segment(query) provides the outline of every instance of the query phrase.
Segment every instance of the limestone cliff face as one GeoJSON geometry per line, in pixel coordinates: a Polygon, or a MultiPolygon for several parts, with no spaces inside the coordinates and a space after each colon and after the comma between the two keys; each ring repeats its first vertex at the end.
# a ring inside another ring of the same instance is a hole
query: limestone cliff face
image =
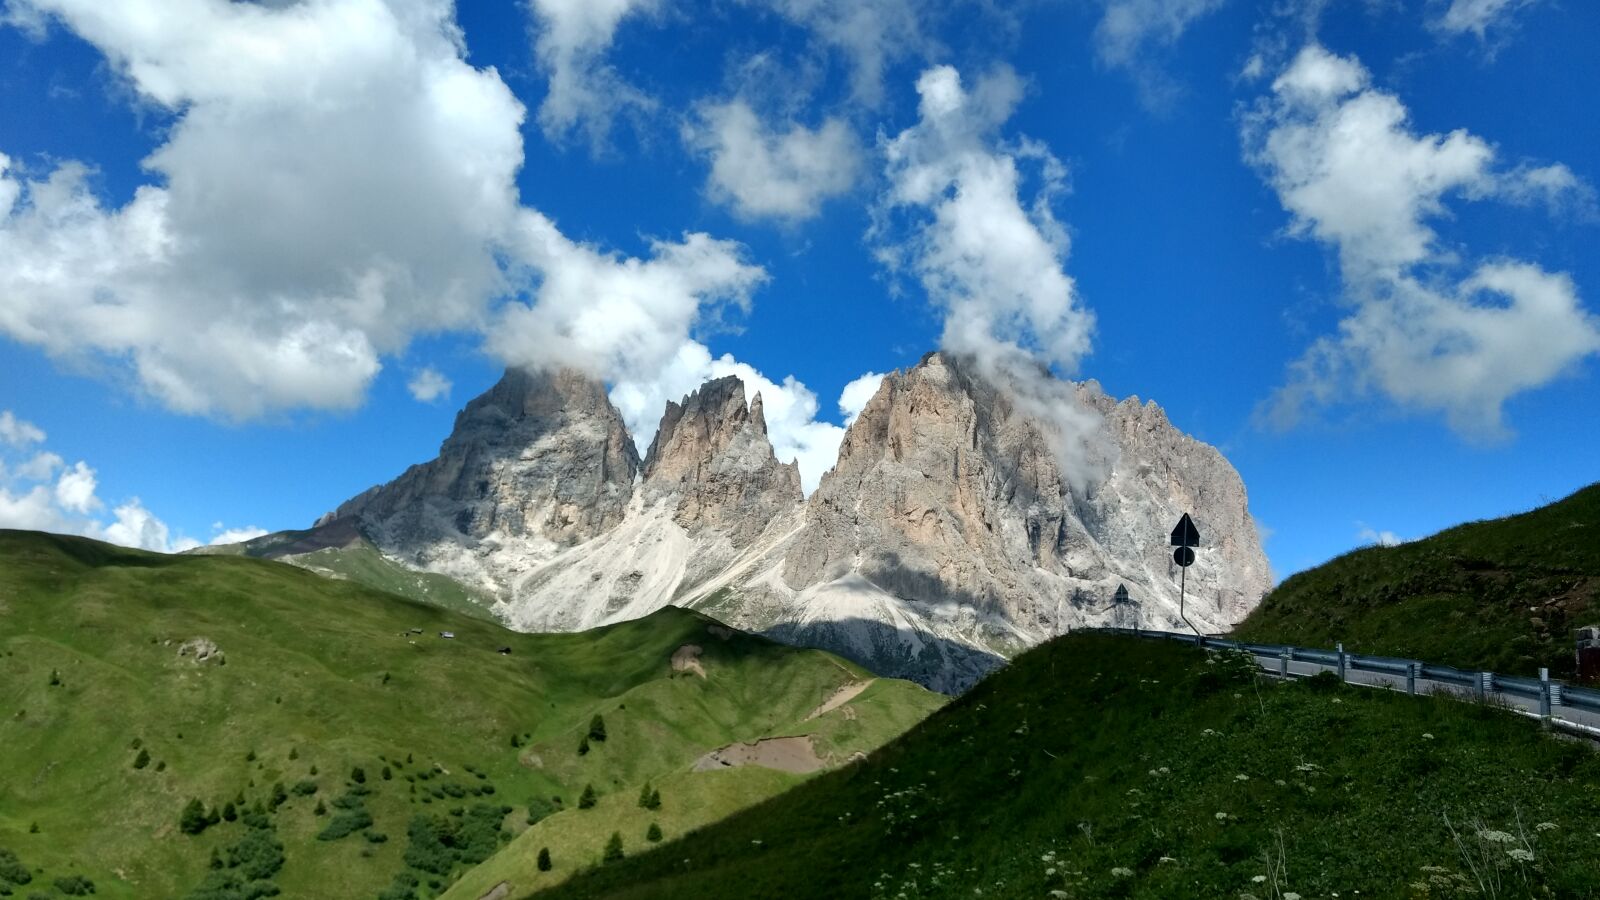
{"type": "MultiPolygon", "coordinates": [[[[1074,490],[1062,472],[1045,423],[1020,411],[1006,392],[946,354],[929,354],[918,367],[888,376],[843,439],[838,464],[807,503],[805,526],[784,551],[782,579],[798,604],[829,605],[834,593],[862,599],[865,585],[901,605],[850,603],[862,621],[921,616],[930,634],[953,636],[1002,657],[1076,626],[1105,624],[1179,628],[1179,570],[1171,559],[1167,535],[1182,513],[1190,512],[1205,538],[1198,564],[1188,572],[1185,615],[1204,631],[1224,630],[1243,616],[1270,586],[1270,574],[1240,478],[1219,452],[1173,428],[1157,405],[1109,399],[1094,382],[1076,385],[1069,401],[1098,416],[1103,463],[1090,487],[1074,490]],[[1117,584],[1127,584],[1134,602],[1121,607],[1109,606],[1117,584]]],[[[838,642],[837,625],[819,623],[803,608],[790,614],[838,642]]],[[[913,670],[928,660],[907,659],[913,670]]]]}
{"type": "Polygon", "coordinates": [[[340,506],[328,519],[355,517],[379,539],[380,546],[414,558],[428,545],[442,541],[478,541],[492,536],[540,540],[563,546],[584,542],[619,525],[629,504],[639,463],[632,439],[600,383],[577,372],[536,373],[511,368],[494,387],[465,406],[436,459],[412,467],[394,481],[371,490],[340,506]]]}
{"type": "Polygon", "coordinates": [[[709,528],[726,531],[735,546],[745,545],[773,519],[803,502],[798,466],[778,463],[769,439],[760,394],[747,405],[742,381],[734,375],[706,383],[679,403],[669,402],[642,468],[647,495],[675,497],[674,521],[691,532],[709,528]]]}

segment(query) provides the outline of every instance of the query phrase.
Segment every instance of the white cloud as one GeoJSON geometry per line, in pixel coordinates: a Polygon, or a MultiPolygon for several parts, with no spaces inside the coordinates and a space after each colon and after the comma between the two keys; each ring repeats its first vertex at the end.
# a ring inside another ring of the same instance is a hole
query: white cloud
{"type": "Polygon", "coordinates": [[[877,392],[886,375],[882,373],[868,372],[850,382],[842,389],[838,404],[840,412],[844,417],[846,426],[851,425],[877,392]]]}
{"type": "Polygon", "coordinates": [[[1109,65],[1128,66],[1141,62],[1150,45],[1171,46],[1194,21],[1220,8],[1227,0],[1107,0],[1104,12],[1096,28],[1095,39],[1097,52],[1101,60],[1109,65]]]}
{"type": "Polygon", "coordinates": [[[915,3],[911,0],[743,0],[747,4],[769,8],[798,26],[808,29],[822,46],[847,57],[851,65],[852,99],[859,104],[873,109],[883,103],[885,71],[894,63],[927,51],[933,44],[924,31],[922,18],[933,4],[915,3]]]}
{"type": "Polygon", "coordinates": [[[105,208],[91,187],[91,171],[81,163],[62,163],[41,179],[8,170],[2,183],[19,198],[0,225],[0,332],[68,358],[89,353],[127,362],[144,390],[179,412],[247,417],[283,408],[347,409],[359,404],[383,354],[401,349],[413,333],[475,325],[486,297],[502,287],[491,245],[515,208],[514,176],[521,163],[520,105],[495,72],[467,66],[448,0],[341,0],[273,6],[217,0],[125,0],[13,0],[11,8],[51,17],[97,47],[139,100],[175,116],[164,143],[143,162],[152,177],[122,208],[105,208]]]}
{"type": "Polygon", "coordinates": [[[25,447],[30,444],[43,442],[47,436],[43,431],[31,423],[17,419],[10,410],[0,411],[0,441],[15,447],[25,447]]]}
{"type": "MultiPolygon", "coordinates": [[[[98,495],[98,480],[95,470],[82,460],[67,467],[59,455],[41,449],[19,463],[22,441],[0,441],[0,528],[31,530],[80,535],[126,546],[167,553],[179,552],[201,545],[195,540],[175,533],[135,497],[115,506],[109,520],[101,513],[106,504],[98,495]]],[[[46,437],[42,430],[6,411],[0,411],[0,428],[29,436],[26,444],[42,443],[46,437]]],[[[256,536],[266,533],[258,528],[225,530],[219,522],[215,527],[223,533],[212,543],[222,542],[223,537],[256,536]]]]}
{"type": "Polygon", "coordinates": [[[1246,151],[1291,215],[1290,234],[1316,238],[1337,250],[1350,313],[1335,336],[1320,338],[1290,369],[1290,380],[1263,410],[1279,426],[1293,425],[1309,407],[1341,404],[1376,389],[1405,409],[1442,412],[1453,429],[1470,437],[1493,438],[1506,434],[1501,413],[1506,399],[1555,379],[1600,348],[1600,322],[1583,309],[1571,278],[1520,260],[1480,261],[1465,277],[1450,277],[1462,260],[1442,246],[1430,222],[1448,215],[1448,199],[1500,199],[1510,202],[1589,203],[1590,191],[1564,166],[1497,168],[1495,147],[1462,129],[1446,135],[1416,135],[1399,98],[1374,88],[1360,62],[1313,45],[1303,49],[1244,124],[1246,151]]]}
{"type": "Polygon", "coordinates": [[[1472,33],[1481,41],[1486,40],[1489,29],[1509,25],[1512,14],[1519,9],[1530,5],[1537,0],[1452,0],[1448,8],[1440,15],[1430,20],[1430,26],[1445,33],[1455,35],[1472,33]]]}
{"type": "MultiPolygon", "coordinates": [[[[123,206],[107,206],[92,188],[93,171],[70,161],[35,176],[0,156],[0,331],[69,362],[88,358],[177,412],[241,419],[298,409],[348,409],[360,404],[384,357],[400,353],[416,334],[456,331],[492,332],[489,348],[508,361],[534,366],[576,364],[608,380],[647,376],[670,358],[691,328],[730,304],[743,307],[766,274],[743,260],[743,247],[699,234],[655,242],[645,258],[628,258],[567,239],[539,212],[521,205],[515,178],[524,161],[521,128],[525,110],[494,70],[469,66],[450,0],[333,0],[269,4],[206,0],[11,0],[11,14],[69,29],[101,51],[136,101],[171,115],[162,143],[143,163],[150,177],[123,206]]],[[[609,42],[619,21],[650,3],[539,1],[553,60],[576,60],[609,42]]]]}
{"type": "Polygon", "coordinates": [[[823,201],[850,191],[859,172],[861,152],[856,136],[841,118],[828,118],[816,130],[791,122],[784,131],[767,126],[743,98],[727,102],[702,104],[697,111],[697,120],[684,128],[685,143],[711,160],[707,191],[714,201],[730,206],[740,217],[781,219],[796,222],[816,216],[823,201]]]}
{"type": "Polygon", "coordinates": [[[267,530],[254,526],[249,526],[238,528],[224,528],[220,522],[214,524],[213,528],[219,530],[207,544],[214,546],[232,544],[245,542],[269,534],[267,530]]]}
{"type": "Polygon", "coordinates": [[[451,380],[433,367],[425,367],[414,374],[407,384],[408,391],[418,402],[431,403],[442,398],[447,398],[453,386],[451,380]]]}
{"type": "Polygon", "coordinates": [[[79,514],[88,514],[101,504],[95,495],[98,485],[95,473],[86,463],[79,461],[62,472],[56,484],[55,493],[57,503],[65,510],[79,514]]]}
{"type": "Polygon", "coordinates": [[[791,374],[778,383],[728,354],[715,358],[703,344],[686,340],[676,351],[671,361],[652,378],[617,382],[609,395],[622,415],[641,452],[652,442],[667,401],[677,401],[710,380],[730,375],[738,376],[744,384],[747,402],[760,393],[773,451],[780,462],[798,461],[804,493],[811,494],[824,474],[835,465],[845,428],[831,423],[817,421],[820,405],[815,393],[791,374]]]}
{"type": "Polygon", "coordinates": [[[649,380],[669,364],[708,308],[713,316],[722,305],[747,308],[753,291],[768,279],[763,268],[745,262],[742,246],[700,233],[686,234],[680,242],[652,241],[650,259],[626,257],[567,239],[547,218],[533,211],[523,211],[513,244],[515,254],[543,276],[531,304],[509,303],[486,342],[488,349],[508,363],[535,368],[556,365],[576,368],[610,382],[649,380]]]}
{"type": "Polygon", "coordinates": [[[1396,546],[1406,541],[1391,530],[1377,530],[1364,523],[1357,521],[1357,539],[1365,545],[1396,546]]]}
{"type": "Polygon", "coordinates": [[[1022,96],[1022,84],[1009,69],[996,70],[966,90],[956,69],[944,65],[926,70],[918,81],[920,122],[882,144],[889,187],[878,208],[879,258],[892,268],[907,268],[919,277],[929,298],[944,313],[943,348],[974,359],[989,378],[1007,384],[1021,407],[1056,426],[1050,431],[1065,475],[1079,487],[1104,474],[1089,460],[1097,455],[1098,418],[1073,402],[1069,386],[1043,372],[1050,365],[1072,375],[1090,350],[1095,318],[1080,302],[1074,282],[1063,268],[1069,244],[1065,228],[1055,217],[1051,205],[1065,190],[1066,170],[1043,145],[1024,139],[1006,143],[996,135],[1022,96]],[[1030,203],[1022,199],[1024,167],[1034,170],[1038,187],[1030,203]]]}
{"type": "Polygon", "coordinates": [[[629,84],[604,59],[620,25],[629,17],[653,14],[661,7],[660,0],[530,0],[529,8],[535,20],[535,53],[548,79],[547,94],[538,111],[539,124],[548,139],[560,141],[581,127],[595,148],[604,147],[616,116],[627,112],[653,109],[654,101],[629,84]]]}
{"type": "Polygon", "coordinates": [[[1158,108],[1168,107],[1179,96],[1180,88],[1158,63],[1156,50],[1174,45],[1193,22],[1221,8],[1227,0],[1105,0],[1105,9],[1095,31],[1094,39],[1097,56],[1103,64],[1127,70],[1133,77],[1146,104],[1158,108]]]}

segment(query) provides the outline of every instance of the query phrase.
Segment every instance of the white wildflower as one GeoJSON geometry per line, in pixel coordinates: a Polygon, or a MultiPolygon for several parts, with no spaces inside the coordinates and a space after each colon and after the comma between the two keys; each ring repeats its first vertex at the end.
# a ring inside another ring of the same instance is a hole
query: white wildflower
{"type": "Polygon", "coordinates": [[[1430,733],[1424,733],[1422,736],[1423,739],[1428,740],[1433,740],[1434,736],[1430,733]]]}
{"type": "Polygon", "coordinates": [[[1287,892],[1283,894],[1283,900],[1302,900],[1301,895],[1295,892],[1287,892]]]}
{"type": "Polygon", "coordinates": [[[1261,875],[1257,875],[1252,877],[1252,882],[1257,884],[1264,883],[1267,879],[1266,875],[1261,875]]]}
{"type": "Polygon", "coordinates": [[[1494,830],[1483,830],[1478,832],[1478,836],[1484,841],[1492,843],[1515,843],[1516,840],[1514,836],[1506,832],[1494,830]]]}
{"type": "Polygon", "coordinates": [[[1165,766],[1161,766],[1158,770],[1162,775],[1166,775],[1170,774],[1170,769],[1165,766]]]}
{"type": "Polygon", "coordinates": [[[1161,856],[1158,861],[1159,864],[1174,864],[1178,861],[1175,858],[1167,856],[1161,856]]]}
{"type": "Polygon", "coordinates": [[[1116,867],[1111,870],[1111,875],[1118,877],[1132,877],[1134,873],[1131,869],[1124,867],[1116,867]]]}
{"type": "Polygon", "coordinates": [[[1219,821],[1224,821],[1228,818],[1228,814],[1225,812],[1217,812],[1214,816],[1215,819],[1219,821]]]}
{"type": "Polygon", "coordinates": [[[1513,848],[1507,852],[1509,857],[1519,862],[1530,862],[1534,860],[1534,854],[1526,849],[1518,848],[1513,848]]]}
{"type": "Polygon", "coordinates": [[[1240,773],[1235,776],[1235,780],[1239,782],[1247,782],[1251,779],[1248,775],[1240,773]]]}
{"type": "Polygon", "coordinates": [[[1558,827],[1554,822],[1540,822],[1535,825],[1536,831],[1547,831],[1555,829],[1558,827]]]}

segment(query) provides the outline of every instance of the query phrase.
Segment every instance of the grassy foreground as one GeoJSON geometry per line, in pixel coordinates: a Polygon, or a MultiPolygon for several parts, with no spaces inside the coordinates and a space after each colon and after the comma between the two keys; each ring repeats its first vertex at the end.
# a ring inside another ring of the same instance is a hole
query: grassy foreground
{"type": "Polygon", "coordinates": [[[92,883],[96,897],[231,900],[262,896],[401,899],[436,897],[481,862],[516,846],[530,819],[583,821],[561,831],[552,878],[598,858],[611,831],[627,829],[633,847],[649,813],[669,835],[692,829],[800,780],[714,772],[687,778],[691,762],[709,749],[766,735],[816,733],[818,750],[835,761],[876,746],[936,708],[943,699],[905,682],[880,682],[880,708],[859,700],[820,717],[806,716],[842,685],[870,677],[838,658],[732,632],[698,614],[670,608],[642,620],[579,634],[520,635],[472,618],[282,564],[238,557],[160,556],[73,538],[0,530],[0,895],[69,894],[92,883]],[[676,671],[670,659],[688,644],[700,647],[698,671],[676,671]],[[661,795],[657,811],[637,806],[646,782],[661,795]],[[593,809],[575,810],[586,786],[598,797],[593,809]],[[702,783],[724,773],[738,776],[702,791],[702,783]]]}
{"type": "Polygon", "coordinates": [[[1422,659],[1431,662],[1526,676],[1547,665],[1558,678],[1574,671],[1572,629],[1600,623],[1600,487],[1597,483],[1555,503],[1518,515],[1454,527],[1430,537],[1397,546],[1363,548],[1291,577],[1273,590],[1235,632],[1240,639],[1329,647],[1341,641],[1352,651],[1422,659]]]}
{"type": "Polygon", "coordinates": [[[1491,708],[1340,685],[1331,678],[1288,684],[1257,680],[1247,662],[1226,656],[1211,662],[1195,648],[1112,635],[1066,636],[1025,654],[865,762],[824,776],[653,852],[612,863],[537,896],[542,900],[717,900],[721,898],[1188,898],[1593,897],[1600,864],[1600,755],[1590,745],[1547,737],[1533,724],[1491,708]]]}

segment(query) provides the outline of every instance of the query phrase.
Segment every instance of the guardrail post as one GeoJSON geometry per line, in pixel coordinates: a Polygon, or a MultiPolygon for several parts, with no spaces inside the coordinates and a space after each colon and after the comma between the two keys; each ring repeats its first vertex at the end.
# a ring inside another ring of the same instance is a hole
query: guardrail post
{"type": "Polygon", "coordinates": [[[1539,672],[1540,682],[1540,714],[1543,725],[1546,730],[1551,728],[1552,709],[1551,696],[1551,686],[1548,668],[1540,668],[1539,672]]]}
{"type": "Polygon", "coordinates": [[[1278,674],[1281,679],[1287,679],[1289,674],[1289,665],[1292,655],[1292,650],[1284,650],[1279,656],[1278,674]]]}
{"type": "Polygon", "coordinates": [[[1407,695],[1415,696],[1417,679],[1420,673],[1421,664],[1416,662],[1407,663],[1406,678],[1407,695]]]}
{"type": "Polygon", "coordinates": [[[1489,672],[1479,672],[1477,680],[1477,696],[1480,701],[1486,700],[1488,695],[1493,689],[1493,673],[1489,672]]]}
{"type": "Polygon", "coordinates": [[[1337,644],[1337,665],[1339,680],[1343,683],[1346,679],[1346,656],[1342,642],[1337,644]]]}

